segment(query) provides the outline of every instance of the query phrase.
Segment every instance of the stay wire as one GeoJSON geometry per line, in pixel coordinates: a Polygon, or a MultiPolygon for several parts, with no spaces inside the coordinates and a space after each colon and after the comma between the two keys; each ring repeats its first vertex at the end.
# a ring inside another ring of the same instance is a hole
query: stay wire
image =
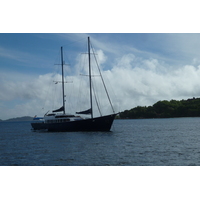
{"type": "MultiPolygon", "coordinates": [[[[52,74],[50,78],[50,84],[49,82],[48,87],[44,101],[42,109],[44,110],[46,106],[47,101],[47,97],[49,100],[49,94],[51,97],[50,91],[50,87],[52,87],[53,86],[52,81],[53,83],[52,79],[55,77],[56,73],[55,71],[56,71],[54,67],[54,72],[52,74]]],[[[58,54],[55,59],[54,64],[51,68],[53,68],[54,65],[55,67],[55,63],[58,58],[58,54]]],[[[54,107],[55,96],[57,95],[53,95],[54,96],[53,101],[53,105],[54,107]]],[[[56,90],[55,89],[54,94],[55,94],[56,90]]]]}
{"type": "Polygon", "coordinates": [[[102,113],[100,107],[100,103],[98,95],[96,93],[97,90],[94,89],[97,88],[95,84],[95,81],[92,80],[92,87],[95,99],[96,104],[99,112],[102,117],[102,113]]]}
{"type": "Polygon", "coordinates": [[[105,83],[103,79],[102,74],[100,70],[100,68],[97,61],[94,51],[93,47],[92,46],[93,45],[91,45],[95,60],[100,74],[102,80],[106,93],[109,100],[109,102],[111,106],[113,113],[115,113],[113,106],[111,102],[111,100],[108,93],[105,83]]]}

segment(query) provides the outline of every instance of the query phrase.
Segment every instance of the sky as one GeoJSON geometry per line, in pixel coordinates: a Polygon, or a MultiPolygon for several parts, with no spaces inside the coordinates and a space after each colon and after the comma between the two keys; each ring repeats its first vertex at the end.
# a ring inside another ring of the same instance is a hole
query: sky
{"type": "MultiPolygon", "coordinates": [[[[55,90],[55,81],[61,80],[61,70],[59,65],[60,59],[60,47],[63,46],[64,50],[64,57],[66,65],[65,70],[65,81],[74,82],[65,84],[66,96],[66,103],[75,101],[74,92],[80,90],[80,84],[78,84],[76,76],[80,74],[79,66],[82,55],[87,49],[87,37],[89,37],[97,55],[110,96],[116,112],[118,112],[138,106],[147,106],[152,105],[160,100],[169,100],[173,99],[178,100],[196,97],[200,97],[200,34],[196,33],[0,33],[0,119],[8,119],[13,117],[30,116],[42,116],[48,111],[61,107],[61,98],[56,98],[60,95],[60,89],[61,85],[57,84],[55,90]]],[[[75,112],[75,109],[69,110],[69,112],[75,112]]],[[[110,110],[102,105],[107,111],[110,110]]],[[[86,84],[84,79],[83,85],[86,84]]],[[[83,104],[85,100],[80,102],[83,104]]]]}

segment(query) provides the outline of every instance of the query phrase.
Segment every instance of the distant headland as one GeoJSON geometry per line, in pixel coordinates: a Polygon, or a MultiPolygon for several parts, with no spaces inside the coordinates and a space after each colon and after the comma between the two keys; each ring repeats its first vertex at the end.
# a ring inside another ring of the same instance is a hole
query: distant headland
{"type": "Polygon", "coordinates": [[[118,115],[118,118],[123,119],[136,119],[155,118],[165,118],[184,117],[200,117],[200,98],[197,98],[193,97],[192,99],[182,100],[174,100],[166,101],[168,100],[159,101],[153,105],[148,107],[144,106],[138,106],[129,110],[126,110],[122,112],[118,115]]]}
{"type": "Polygon", "coordinates": [[[33,119],[33,117],[28,116],[25,116],[21,117],[12,118],[5,120],[1,120],[0,118],[0,122],[6,122],[11,121],[9,122],[14,121],[32,121],[33,119]]]}

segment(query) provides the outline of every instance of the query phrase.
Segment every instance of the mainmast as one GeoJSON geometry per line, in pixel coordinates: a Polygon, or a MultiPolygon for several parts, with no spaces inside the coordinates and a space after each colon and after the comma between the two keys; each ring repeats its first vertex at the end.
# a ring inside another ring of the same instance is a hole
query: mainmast
{"type": "Polygon", "coordinates": [[[90,39],[88,36],[88,51],[89,65],[89,78],[90,92],[90,97],[91,111],[91,118],[93,118],[93,114],[92,101],[92,86],[91,73],[91,69],[90,54],[90,39]]]}
{"type": "Polygon", "coordinates": [[[65,114],[65,101],[64,88],[64,72],[63,65],[64,67],[63,54],[63,47],[61,47],[61,59],[62,73],[62,88],[63,102],[63,114],[65,114]]]}

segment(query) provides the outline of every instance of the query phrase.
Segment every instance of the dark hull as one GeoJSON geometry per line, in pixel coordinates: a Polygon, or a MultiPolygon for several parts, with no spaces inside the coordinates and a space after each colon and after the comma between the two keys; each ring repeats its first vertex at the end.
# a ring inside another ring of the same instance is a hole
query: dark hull
{"type": "Polygon", "coordinates": [[[49,131],[69,132],[82,131],[110,131],[113,121],[116,115],[117,114],[111,114],[113,115],[109,115],[95,118],[91,119],[86,119],[82,120],[65,122],[59,123],[31,123],[33,129],[36,130],[41,130],[45,129],[49,131]]]}

